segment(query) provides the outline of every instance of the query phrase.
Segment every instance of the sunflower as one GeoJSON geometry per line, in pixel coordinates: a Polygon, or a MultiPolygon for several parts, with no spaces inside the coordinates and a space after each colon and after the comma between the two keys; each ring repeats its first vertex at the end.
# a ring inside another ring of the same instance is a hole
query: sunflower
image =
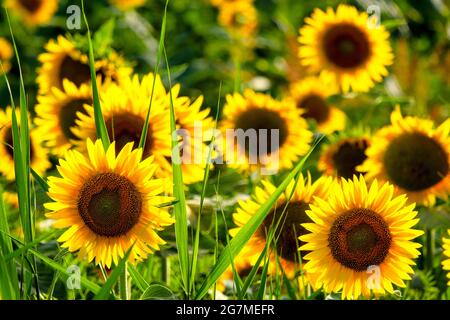
{"type": "Polygon", "coordinates": [[[18,194],[14,192],[8,191],[4,191],[3,194],[3,200],[13,208],[17,209],[19,206],[18,194]]]}
{"type": "Polygon", "coordinates": [[[362,164],[367,157],[365,152],[369,145],[370,141],[368,137],[363,135],[358,137],[351,137],[341,136],[331,142],[331,144],[326,145],[321,152],[321,156],[318,162],[318,169],[325,174],[328,175],[349,179],[361,173],[357,169],[358,166],[362,164]]]}
{"type": "Polygon", "coordinates": [[[241,38],[251,38],[254,34],[256,30],[258,24],[257,11],[252,2],[248,1],[225,1],[220,4],[219,9],[219,14],[218,18],[219,24],[226,28],[234,37],[241,38]]]}
{"type": "Polygon", "coordinates": [[[378,178],[383,181],[388,181],[395,186],[398,193],[406,193],[411,201],[430,206],[434,204],[437,197],[447,198],[450,188],[450,118],[435,129],[432,121],[409,116],[404,118],[398,106],[391,115],[391,124],[381,129],[373,135],[371,146],[365,151],[368,157],[358,169],[363,172],[367,172],[366,177],[370,179],[378,178]]]}
{"type": "MultiPolygon", "coordinates": [[[[446,260],[443,261],[442,264],[444,270],[450,270],[450,239],[448,238],[444,238],[442,239],[443,243],[443,253],[446,257],[446,260]]],[[[447,275],[448,278],[450,278],[450,272],[448,272],[447,275]]],[[[448,234],[449,236],[450,234],[450,229],[447,230],[448,234]]],[[[450,285],[450,279],[447,284],[449,287],[450,285]]]]}
{"type": "Polygon", "coordinates": [[[223,112],[223,119],[221,123],[221,127],[224,139],[218,148],[222,148],[228,165],[241,171],[245,171],[257,169],[277,170],[281,168],[291,168],[293,164],[301,156],[308,152],[313,135],[307,128],[307,122],[300,116],[300,112],[295,106],[292,100],[276,101],[268,95],[257,93],[248,89],[242,95],[238,93],[227,96],[223,112]],[[242,130],[249,139],[255,137],[256,141],[247,141],[238,135],[242,130]],[[275,133],[279,133],[277,139],[272,141],[275,133]]]}
{"type": "Polygon", "coordinates": [[[26,24],[31,25],[40,25],[48,23],[52,18],[55,14],[58,8],[58,0],[6,0],[6,7],[10,9],[18,15],[26,24]]]}
{"type": "Polygon", "coordinates": [[[126,252],[133,246],[129,259],[130,262],[141,261],[166,242],[158,236],[157,231],[162,230],[174,222],[167,211],[159,206],[172,200],[163,196],[162,180],[153,178],[157,166],[150,157],[142,161],[143,149],[133,150],[133,143],[127,143],[116,157],[114,141],[106,152],[100,140],[94,143],[88,139],[87,143],[88,157],[75,150],[68,150],[65,158],[60,161],[58,168],[61,177],[49,177],[49,197],[55,201],[44,205],[49,211],[47,217],[54,220],[54,228],[68,228],[58,240],[70,252],[79,251],[79,256],[88,260],[110,268],[113,263],[117,265],[126,252]]]}
{"type": "Polygon", "coordinates": [[[118,8],[122,10],[127,10],[142,6],[145,4],[146,0],[110,0],[110,3],[118,8]]]}
{"type": "Polygon", "coordinates": [[[322,74],[334,80],[344,93],[352,90],[356,92],[366,92],[388,74],[386,67],[393,63],[393,55],[389,40],[389,34],[383,26],[374,26],[374,19],[369,19],[367,13],[359,13],[355,7],[345,5],[339,5],[335,13],[332,8],[328,8],[326,12],[316,8],[311,17],[305,19],[306,25],[300,29],[299,41],[300,45],[299,54],[303,64],[313,72],[322,74]]]}
{"type": "MultiPolygon", "coordinates": [[[[63,83],[64,79],[68,79],[77,86],[84,84],[89,83],[91,79],[88,56],[80,52],[70,40],[60,35],[56,40],[52,39],[45,46],[46,52],[39,55],[38,59],[42,65],[38,71],[37,82],[39,86],[39,94],[46,94],[50,92],[53,87],[63,90],[63,83]]],[[[107,59],[100,59],[95,62],[95,68],[99,79],[102,83],[119,82],[121,78],[132,74],[132,69],[126,66],[122,58],[112,51],[107,59]]]]}
{"type": "MultiPolygon", "coordinates": [[[[307,230],[302,227],[302,223],[308,222],[312,222],[305,212],[309,209],[309,205],[313,202],[315,197],[327,197],[330,189],[333,183],[333,177],[322,177],[313,183],[308,173],[307,179],[300,175],[296,185],[294,181],[290,183],[285,192],[278,200],[276,205],[268,214],[258,229],[252,236],[247,245],[248,249],[246,254],[253,265],[263,251],[266,245],[266,239],[270,229],[275,228],[275,251],[270,258],[271,264],[269,269],[272,273],[280,269],[277,265],[277,258],[279,261],[283,271],[288,277],[292,278],[300,268],[299,252],[298,249],[302,244],[298,239],[299,236],[307,233],[307,230]],[[288,199],[292,192],[291,200],[288,199]]],[[[230,234],[234,237],[241,228],[242,228],[275,191],[276,187],[269,182],[262,180],[262,187],[257,187],[253,199],[239,202],[239,206],[237,210],[233,215],[233,221],[238,227],[230,230],[230,234]]]]}
{"type": "MultiPolygon", "coordinates": [[[[1,160],[0,171],[7,180],[14,181],[15,179],[15,174],[13,153],[12,122],[12,108],[10,106],[4,110],[0,110],[0,158],[1,160]]],[[[39,134],[35,130],[30,130],[30,160],[31,168],[41,175],[52,165],[48,160],[46,150],[41,146],[42,140],[39,134]]],[[[19,124],[20,122],[20,111],[16,108],[16,114],[19,124]]]]}
{"type": "Polygon", "coordinates": [[[2,69],[0,66],[0,75],[3,75],[3,70],[6,74],[10,69],[11,67],[11,63],[10,61],[13,56],[13,49],[10,43],[4,38],[0,38],[0,62],[2,66],[2,69]]]}
{"type": "MultiPolygon", "coordinates": [[[[110,139],[116,141],[117,154],[127,142],[133,142],[136,147],[139,143],[143,127],[147,115],[154,77],[153,74],[148,74],[140,81],[137,75],[132,78],[124,78],[121,85],[111,85],[101,93],[101,104],[110,139]]],[[[181,142],[183,151],[182,158],[182,166],[184,182],[189,183],[202,181],[207,152],[205,144],[203,131],[212,128],[212,121],[208,117],[209,109],[200,111],[203,98],[199,98],[192,103],[189,98],[179,96],[180,87],[177,85],[172,88],[172,96],[178,129],[186,129],[181,142]],[[202,132],[195,132],[198,124],[202,125],[202,132]]],[[[143,157],[153,155],[159,167],[156,173],[161,178],[170,177],[172,172],[171,159],[171,143],[169,114],[170,98],[158,76],[156,80],[155,89],[149,121],[149,128],[143,157]]],[[[93,106],[88,106],[87,115],[79,114],[79,118],[76,122],[77,126],[73,129],[73,133],[83,142],[86,138],[96,139],[96,133],[93,106]]],[[[83,152],[84,143],[77,143],[83,152]]]]}
{"type": "Polygon", "coordinates": [[[63,90],[54,87],[50,94],[38,96],[38,104],[36,108],[37,117],[35,118],[36,130],[45,142],[47,147],[56,155],[60,157],[64,155],[65,151],[71,148],[76,137],[72,130],[75,125],[75,121],[79,112],[85,113],[84,104],[92,105],[91,88],[88,84],[82,84],[79,88],[65,78],[63,84],[63,90]]]}
{"type": "Polygon", "coordinates": [[[327,134],[345,129],[346,117],[344,112],[329,103],[326,99],[330,96],[337,93],[337,91],[332,84],[327,81],[322,77],[308,77],[294,83],[290,87],[290,96],[294,99],[296,106],[305,112],[301,115],[305,118],[314,120],[320,132],[327,134]]]}
{"type": "Polygon", "coordinates": [[[235,277],[236,272],[240,279],[244,281],[251,271],[253,267],[247,251],[247,247],[244,247],[239,255],[235,257],[233,262],[233,266],[228,267],[226,271],[222,274],[216,284],[216,290],[224,293],[229,287],[234,288],[235,282],[234,283],[235,277]]]}
{"type": "Polygon", "coordinates": [[[355,175],[352,181],[342,178],[341,183],[335,183],[326,200],[316,197],[307,214],[314,223],[304,223],[303,227],[312,233],[300,236],[300,240],[306,243],[300,249],[304,251],[311,251],[303,257],[309,261],[303,266],[306,271],[317,275],[316,284],[327,292],[342,292],[342,297],[346,299],[356,299],[362,295],[368,297],[371,292],[377,294],[393,293],[394,289],[392,283],[400,287],[405,287],[404,280],[410,280],[414,271],[411,267],[420,253],[417,249],[422,246],[410,240],[424,234],[419,230],[410,229],[420,220],[415,218],[418,212],[414,211],[415,204],[407,205],[407,195],[394,196],[394,187],[387,183],[380,185],[375,179],[369,187],[362,175],[358,179],[355,175]]]}

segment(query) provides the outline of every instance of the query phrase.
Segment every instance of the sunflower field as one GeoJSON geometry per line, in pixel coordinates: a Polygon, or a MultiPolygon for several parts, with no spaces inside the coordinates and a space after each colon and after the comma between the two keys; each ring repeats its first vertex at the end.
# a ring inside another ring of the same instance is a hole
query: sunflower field
{"type": "Polygon", "coordinates": [[[0,296],[2,300],[450,300],[450,3],[445,0],[359,0],[355,1],[241,0],[0,0],[0,296]]]}

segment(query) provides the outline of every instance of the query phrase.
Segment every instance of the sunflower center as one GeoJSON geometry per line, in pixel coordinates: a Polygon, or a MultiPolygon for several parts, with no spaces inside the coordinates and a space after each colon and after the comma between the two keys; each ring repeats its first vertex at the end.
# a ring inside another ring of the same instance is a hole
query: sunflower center
{"type": "Polygon", "coordinates": [[[278,150],[287,139],[288,131],[285,121],[277,112],[265,109],[253,108],[242,113],[238,118],[236,122],[236,129],[242,129],[244,132],[250,129],[256,130],[256,137],[257,141],[250,141],[246,142],[247,139],[238,139],[239,144],[245,143],[241,147],[245,148],[247,154],[252,151],[256,152],[256,156],[260,154],[260,148],[265,144],[268,155],[269,154],[278,150]],[[272,130],[278,130],[278,139],[272,146],[272,130]],[[256,144],[256,148],[250,148],[251,144],[256,144]],[[259,130],[267,130],[265,135],[259,130]]]}
{"type": "Polygon", "coordinates": [[[59,77],[60,81],[60,85],[62,88],[63,80],[67,79],[74,83],[77,86],[79,86],[90,81],[90,70],[88,65],[83,63],[80,61],[76,60],[69,56],[66,56],[61,63],[59,77]]]}
{"type": "Polygon", "coordinates": [[[350,24],[340,24],[329,29],[325,34],[323,43],[325,55],[330,62],[342,68],[353,68],[359,66],[369,58],[370,53],[369,42],[366,34],[365,34],[358,28],[350,24]]]}
{"type": "Polygon", "coordinates": [[[72,133],[71,128],[75,126],[75,122],[77,118],[77,112],[87,113],[83,107],[84,104],[90,104],[93,102],[89,99],[78,99],[69,102],[60,109],[59,116],[60,126],[63,133],[66,138],[71,139],[76,139],[77,137],[72,133]]]}
{"type": "Polygon", "coordinates": [[[260,232],[265,236],[272,230],[277,227],[275,234],[277,254],[287,261],[298,262],[298,249],[303,243],[297,238],[309,232],[300,224],[310,222],[311,220],[306,213],[309,208],[309,204],[301,201],[289,203],[283,215],[283,211],[286,205],[285,203],[280,206],[276,209],[271,211],[266,217],[261,225],[260,232]]]}
{"type": "Polygon", "coordinates": [[[340,215],[332,225],[328,239],[328,244],[335,259],[344,266],[357,271],[365,271],[370,265],[378,265],[383,262],[389,251],[392,240],[388,226],[381,216],[372,210],[363,208],[354,208],[340,215]]]}
{"type": "MultiPolygon", "coordinates": [[[[4,139],[5,147],[7,152],[11,159],[13,159],[14,158],[13,143],[12,129],[10,126],[6,131],[4,139]]],[[[30,161],[32,162],[34,159],[34,150],[33,145],[34,144],[30,143],[30,161]]]]}
{"type": "Polygon", "coordinates": [[[356,169],[358,165],[362,164],[367,157],[365,154],[368,144],[366,140],[359,140],[355,141],[347,141],[341,144],[334,154],[332,155],[332,159],[333,165],[337,172],[338,176],[348,179],[359,173],[356,169]]]}
{"type": "Polygon", "coordinates": [[[42,3],[42,0],[19,0],[19,2],[23,8],[30,12],[34,12],[38,10],[40,7],[42,3]]]}
{"type": "Polygon", "coordinates": [[[101,173],[89,179],[82,187],[78,197],[78,201],[77,205],[79,213],[85,224],[97,235],[108,237],[117,237],[126,234],[139,220],[141,214],[142,204],[142,199],[141,195],[133,183],[124,177],[114,173],[101,173]]]}
{"type": "Polygon", "coordinates": [[[437,142],[431,138],[419,133],[407,133],[401,135],[390,142],[384,156],[384,165],[387,175],[395,184],[404,189],[410,191],[420,191],[428,188],[440,182],[449,172],[448,156],[442,146],[437,142]]]}
{"type": "MultiPolygon", "coordinates": [[[[136,149],[139,145],[140,139],[144,123],[144,119],[136,115],[129,113],[124,113],[113,116],[114,117],[107,120],[106,123],[110,139],[116,142],[116,153],[118,154],[123,148],[127,143],[133,142],[136,149]]],[[[148,157],[151,153],[153,143],[151,126],[149,126],[147,136],[144,152],[144,156],[148,157]]]]}
{"type": "Polygon", "coordinates": [[[309,95],[299,102],[299,107],[306,110],[303,116],[306,118],[310,118],[314,119],[317,123],[321,123],[327,120],[329,115],[330,109],[327,103],[323,98],[318,95],[309,95]]]}

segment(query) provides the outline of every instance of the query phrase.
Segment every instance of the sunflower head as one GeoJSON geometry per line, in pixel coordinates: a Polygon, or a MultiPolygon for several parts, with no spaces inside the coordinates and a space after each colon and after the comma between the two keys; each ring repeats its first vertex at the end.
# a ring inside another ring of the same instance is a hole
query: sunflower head
{"type": "Polygon", "coordinates": [[[369,179],[377,178],[384,181],[388,181],[395,186],[398,193],[407,193],[410,200],[426,205],[433,205],[437,196],[446,198],[450,190],[450,119],[435,128],[432,121],[415,117],[403,117],[398,106],[391,115],[391,124],[381,129],[373,136],[371,145],[366,152],[368,157],[358,169],[366,173],[369,179]]]}
{"type": "Polygon", "coordinates": [[[158,207],[164,203],[170,202],[171,198],[160,195],[164,192],[162,181],[154,178],[154,173],[157,168],[151,157],[142,162],[142,149],[132,150],[132,144],[127,144],[116,157],[114,141],[106,152],[100,140],[93,143],[88,139],[87,144],[88,155],[84,156],[77,151],[68,150],[65,158],[61,160],[57,170],[62,177],[50,177],[48,195],[54,201],[45,205],[48,210],[47,217],[53,219],[55,228],[69,228],[58,240],[71,252],[78,251],[80,256],[110,268],[112,263],[116,264],[132,246],[129,261],[141,260],[165,243],[156,232],[172,224],[173,220],[165,209],[158,207]]]}
{"type": "Polygon", "coordinates": [[[15,13],[28,25],[40,25],[48,23],[52,18],[56,12],[58,8],[58,0],[6,0],[6,6],[12,10],[15,13]]]}
{"type": "Polygon", "coordinates": [[[386,292],[393,293],[393,284],[405,288],[404,280],[411,279],[413,261],[420,253],[417,249],[421,245],[411,240],[424,233],[411,227],[419,222],[415,217],[414,204],[407,205],[407,198],[404,194],[395,198],[393,186],[386,183],[380,186],[376,180],[368,187],[362,175],[358,179],[355,175],[352,181],[342,178],[341,183],[335,183],[326,200],[316,197],[307,214],[313,222],[302,224],[310,233],[299,238],[306,243],[300,250],[311,251],[303,257],[308,261],[304,266],[306,271],[317,275],[317,285],[324,288],[324,292],[342,292],[342,297],[348,299],[356,299],[362,295],[368,297],[371,293],[382,294],[386,292]]]}
{"type": "MultiPolygon", "coordinates": [[[[88,56],[77,49],[76,45],[68,39],[61,35],[56,39],[51,39],[45,46],[46,52],[39,55],[38,60],[42,63],[38,71],[37,81],[40,94],[46,94],[50,93],[53,87],[64,90],[64,80],[68,80],[78,87],[84,84],[89,84],[91,80],[90,70],[88,56]]],[[[95,62],[95,67],[97,78],[102,85],[106,85],[112,82],[119,83],[121,79],[131,74],[132,69],[128,67],[120,56],[113,51],[109,55],[95,62]]]]}
{"type": "Polygon", "coordinates": [[[218,20],[221,25],[227,29],[235,37],[249,39],[252,37],[256,30],[258,22],[257,17],[257,11],[252,2],[250,1],[223,1],[219,6],[219,13],[218,20]]]}
{"type": "Polygon", "coordinates": [[[64,155],[65,151],[71,148],[77,138],[73,132],[73,128],[78,117],[78,113],[86,114],[85,105],[92,105],[91,88],[88,84],[83,84],[79,87],[66,79],[63,82],[63,89],[53,88],[51,94],[43,95],[38,96],[38,104],[36,108],[37,117],[35,118],[36,130],[45,142],[47,147],[55,154],[61,157],[64,155]]]}
{"type": "Polygon", "coordinates": [[[110,3],[115,6],[121,10],[128,10],[143,6],[145,4],[146,0],[109,0],[110,3]]]}
{"type": "Polygon", "coordinates": [[[337,92],[334,84],[323,77],[308,77],[294,83],[290,87],[290,95],[294,100],[297,107],[303,111],[302,116],[307,119],[312,120],[316,123],[318,130],[326,134],[345,129],[346,119],[344,112],[332,105],[326,99],[337,92]]]}
{"type": "Polygon", "coordinates": [[[246,90],[243,95],[237,93],[227,96],[221,126],[223,138],[222,145],[218,147],[223,148],[225,159],[228,165],[241,171],[264,169],[270,171],[282,168],[290,168],[297,159],[309,150],[309,145],[312,139],[312,133],[308,130],[306,121],[300,116],[300,112],[295,106],[292,100],[288,99],[277,101],[267,95],[254,92],[250,90],[246,90]]]}
{"type": "Polygon", "coordinates": [[[10,69],[11,67],[11,63],[10,61],[13,56],[13,49],[9,41],[4,38],[0,38],[0,60],[2,67],[0,67],[0,75],[3,75],[3,73],[7,73],[10,69]]]}
{"type": "Polygon", "coordinates": [[[370,141],[368,137],[364,135],[357,137],[337,135],[337,139],[333,139],[330,144],[326,145],[322,151],[321,157],[318,162],[318,169],[325,174],[349,179],[356,175],[360,174],[357,168],[362,164],[367,157],[365,152],[369,145],[370,141]]]}
{"type": "MultiPolygon", "coordinates": [[[[0,159],[2,159],[2,164],[0,167],[0,172],[4,175],[7,180],[12,181],[16,180],[15,179],[13,143],[12,126],[12,107],[8,107],[4,110],[0,110],[0,159]]],[[[42,146],[42,137],[34,129],[30,129],[30,164],[34,171],[35,171],[42,176],[48,168],[50,168],[51,164],[48,159],[46,150],[42,146]]],[[[19,109],[16,109],[16,115],[19,125],[20,123],[20,113],[19,109]]]]}
{"type": "Polygon", "coordinates": [[[300,29],[300,35],[299,40],[300,44],[299,55],[303,64],[313,72],[318,72],[333,79],[344,92],[351,90],[358,92],[366,92],[378,82],[388,73],[386,67],[393,63],[393,54],[388,40],[389,35],[383,26],[376,26],[366,13],[359,13],[355,7],[340,4],[335,12],[331,7],[325,12],[316,8],[311,17],[305,19],[306,25],[300,29]]]}
{"type": "MultiPolygon", "coordinates": [[[[270,258],[271,264],[270,269],[272,273],[279,269],[277,261],[278,259],[285,274],[290,277],[294,277],[295,273],[301,269],[301,264],[299,248],[303,243],[297,238],[307,233],[306,229],[302,227],[302,223],[312,222],[306,213],[315,197],[326,197],[333,182],[332,177],[322,177],[313,183],[309,174],[306,178],[301,174],[297,182],[292,181],[282,196],[278,200],[276,205],[267,215],[257,231],[252,237],[248,243],[248,253],[253,263],[256,261],[266,245],[270,233],[273,232],[273,243],[274,248],[273,253],[270,258]]],[[[267,181],[262,181],[262,187],[256,188],[254,198],[246,201],[241,201],[237,210],[233,217],[234,222],[238,227],[229,231],[233,237],[240,229],[254,215],[261,205],[265,203],[276,188],[274,185],[267,181]]]]}

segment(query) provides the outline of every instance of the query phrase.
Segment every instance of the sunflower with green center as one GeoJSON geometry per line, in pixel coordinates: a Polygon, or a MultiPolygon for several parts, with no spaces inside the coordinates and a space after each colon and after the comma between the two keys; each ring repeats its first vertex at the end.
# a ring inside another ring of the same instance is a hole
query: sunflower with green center
{"type": "Polygon", "coordinates": [[[324,174],[349,179],[356,175],[363,173],[357,170],[358,166],[362,164],[367,157],[365,152],[370,144],[370,141],[368,135],[362,134],[358,136],[354,136],[345,134],[339,134],[330,138],[330,143],[325,145],[324,146],[321,151],[321,155],[318,162],[318,169],[324,174]]]}
{"type": "Polygon", "coordinates": [[[269,171],[290,168],[300,157],[308,152],[313,135],[308,129],[308,125],[305,119],[301,117],[300,112],[290,98],[279,102],[268,95],[255,92],[247,88],[242,95],[238,93],[226,96],[226,103],[223,110],[223,118],[221,123],[222,139],[217,139],[218,147],[222,152],[227,165],[240,171],[251,171],[265,169],[269,171]],[[243,133],[247,137],[240,137],[238,133],[243,133]],[[252,138],[256,141],[246,141],[252,138]]]}
{"type": "MultiPolygon", "coordinates": [[[[100,94],[102,109],[110,139],[116,141],[117,154],[124,145],[130,142],[134,142],[134,146],[138,146],[147,114],[154,80],[156,81],[149,121],[149,125],[144,152],[144,158],[153,155],[158,166],[157,176],[163,178],[170,177],[172,172],[171,157],[172,148],[171,142],[169,112],[170,96],[166,91],[159,76],[155,78],[153,74],[148,74],[140,81],[137,75],[132,78],[124,78],[121,85],[111,85],[100,94]]],[[[184,182],[189,183],[197,182],[202,180],[208,152],[204,139],[207,131],[213,127],[213,121],[208,117],[209,109],[200,111],[203,100],[202,96],[192,103],[190,99],[179,95],[180,86],[176,85],[171,90],[177,125],[177,129],[184,129],[183,135],[180,142],[183,152],[181,156],[184,182]],[[196,127],[201,124],[201,132],[195,132],[196,127]]],[[[79,118],[76,122],[77,126],[72,130],[81,142],[87,138],[96,139],[94,111],[93,106],[88,106],[85,114],[78,113],[79,118]]],[[[83,143],[78,143],[79,149],[85,153],[85,147],[83,143]]]]}
{"type": "Polygon", "coordinates": [[[227,29],[234,37],[241,38],[249,39],[253,36],[256,30],[258,24],[258,20],[257,11],[251,1],[223,1],[219,6],[219,14],[218,18],[219,24],[227,29]]]}
{"type": "MultiPolygon", "coordinates": [[[[12,108],[7,106],[6,110],[0,110],[0,163],[1,161],[0,170],[0,174],[1,172],[8,181],[15,181],[15,174],[13,146],[12,125],[12,108]]],[[[48,159],[46,150],[42,146],[42,140],[40,134],[31,128],[30,133],[30,162],[31,168],[42,176],[51,165],[48,159]]],[[[18,123],[20,124],[20,111],[16,108],[16,115],[18,123]]]]}
{"type": "Polygon", "coordinates": [[[78,112],[86,113],[84,106],[92,104],[91,88],[88,84],[83,84],[79,87],[66,79],[63,80],[63,91],[55,87],[51,90],[51,94],[43,95],[38,96],[38,103],[36,107],[36,111],[37,117],[35,118],[36,130],[45,142],[45,146],[49,148],[53,154],[62,157],[66,151],[72,147],[76,138],[75,134],[72,131],[76,121],[78,112]]]}
{"type": "MultiPolygon", "coordinates": [[[[89,84],[91,79],[88,56],[77,49],[74,43],[61,35],[54,39],[49,40],[45,47],[46,52],[38,56],[41,66],[38,70],[37,82],[39,86],[39,93],[43,95],[50,93],[53,87],[63,90],[63,83],[65,78],[70,81],[78,87],[84,84],[89,84]]],[[[132,73],[132,69],[126,66],[122,58],[114,52],[111,52],[107,58],[95,60],[95,68],[98,80],[102,83],[119,82],[122,77],[126,77],[132,73]]]]}
{"type": "Polygon", "coordinates": [[[450,191],[450,118],[435,129],[433,121],[410,116],[403,117],[398,106],[391,114],[391,124],[379,130],[372,138],[371,146],[366,150],[367,159],[357,169],[365,173],[368,179],[376,178],[382,181],[387,181],[394,185],[398,194],[406,193],[410,201],[419,203],[431,207],[439,196],[446,199],[450,191]]]}
{"type": "Polygon", "coordinates": [[[327,81],[322,77],[308,77],[294,83],[290,87],[290,95],[294,100],[297,108],[304,110],[302,115],[304,118],[313,120],[317,125],[318,130],[324,134],[328,134],[336,131],[340,131],[344,129],[346,124],[346,117],[344,112],[329,103],[326,99],[330,96],[337,93],[335,86],[327,81]]]}
{"type": "Polygon", "coordinates": [[[13,49],[9,41],[4,38],[0,38],[0,62],[2,66],[1,68],[0,66],[0,75],[3,75],[3,73],[7,73],[10,69],[11,67],[11,63],[10,61],[13,56],[13,49]]]}
{"type": "Polygon", "coordinates": [[[16,14],[28,25],[40,25],[48,23],[52,19],[56,12],[58,8],[58,0],[6,0],[6,7],[16,14]]]}
{"type": "Polygon", "coordinates": [[[387,67],[393,63],[393,55],[389,40],[389,34],[382,25],[376,26],[375,17],[369,19],[367,13],[358,11],[355,7],[346,5],[339,5],[336,11],[329,7],[326,12],[316,8],[311,16],[305,19],[306,25],[301,28],[298,40],[300,44],[299,56],[303,65],[309,68],[311,72],[318,73],[332,79],[343,91],[366,92],[374,86],[376,82],[380,82],[388,74],[387,67]]]}
{"type": "MultiPolygon", "coordinates": [[[[442,265],[443,270],[445,270],[449,271],[450,269],[450,238],[444,238],[442,239],[443,243],[443,254],[446,258],[447,259],[443,260],[442,265]]],[[[450,279],[450,272],[448,272],[446,276],[450,279]]],[[[450,229],[446,231],[448,232],[448,235],[450,235],[450,229]]],[[[447,284],[449,287],[450,285],[450,280],[449,280],[447,284]]]]}
{"type": "Polygon", "coordinates": [[[113,5],[122,10],[128,10],[139,7],[143,6],[145,4],[146,0],[110,0],[109,2],[113,5]]]}
{"type": "MultiPolygon", "coordinates": [[[[306,213],[315,197],[327,197],[330,189],[333,183],[333,177],[322,177],[313,183],[309,173],[307,179],[300,175],[297,184],[293,181],[289,185],[274,207],[268,214],[258,229],[252,236],[246,245],[247,249],[246,254],[254,265],[266,245],[266,241],[270,231],[274,230],[274,249],[270,256],[270,265],[269,269],[272,273],[280,270],[277,261],[280,260],[280,265],[284,273],[290,278],[294,277],[297,272],[301,270],[301,264],[299,247],[303,244],[298,237],[307,233],[306,229],[302,227],[302,223],[313,222],[306,213]],[[292,193],[292,198],[288,198],[292,193]]],[[[239,202],[239,206],[233,216],[233,220],[237,227],[230,230],[230,234],[234,237],[239,231],[251,218],[257,211],[269,198],[274,192],[276,187],[268,181],[262,181],[262,187],[257,187],[253,198],[248,200],[239,202]]]]}
{"type": "Polygon", "coordinates": [[[71,252],[78,251],[78,255],[89,262],[95,259],[95,264],[110,268],[112,264],[116,265],[129,249],[132,248],[129,258],[130,262],[142,261],[166,242],[156,233],[174,222],[166,209],[159,207],[172,199],[161,195],[164,191],[162,180],[153,178],[158,166],[154,164],[152,156],[142,161],[143,149],[133,149],[133,143],[126,144],[117,155],[114,141],[106,152],[100,140],[94,143],[88,139],[87,144],[88,155],[84,156],[76,150],[67,151],[65,158],[61,159],[57,168],[61,177],[49,177],[49,197],[54,201],[44,205],[49,211],[47,217],[54,220],[54,227],[67,229],[58,240],[66,248],[71,252]]]}
{"type": "Polygon", "coordinates": [[[410,280],[414,270],[410,267],[415,264],[413,260],[421,253],[417,250],[421,245],[411,240],[423,234],[420,230],[411,229],[420,220],[416,218],[415,204],[407,205],[407,195],[394,196],[394,187],[387,183],[380,185],[375,179],[369,187],[362,175],[358,179],[355,175],[352,181],[342,178],[341,183],[334,184],[326,199],[316,197],[306,213],[313,222],[303,224],[304,228],[311,233],[300,236],[300,240],[306,243],[299,249],[310,252],[303,257],[308,261],[304,266],[305,271],[317,275],[316,285],[323,288],[325,292],[341,292],[343,299],[356,299],[362,296],[369,297],[371,293],[377,294],[394,293],[393,283],[400,287],[405,287],[405,280],[410,280]]]}

